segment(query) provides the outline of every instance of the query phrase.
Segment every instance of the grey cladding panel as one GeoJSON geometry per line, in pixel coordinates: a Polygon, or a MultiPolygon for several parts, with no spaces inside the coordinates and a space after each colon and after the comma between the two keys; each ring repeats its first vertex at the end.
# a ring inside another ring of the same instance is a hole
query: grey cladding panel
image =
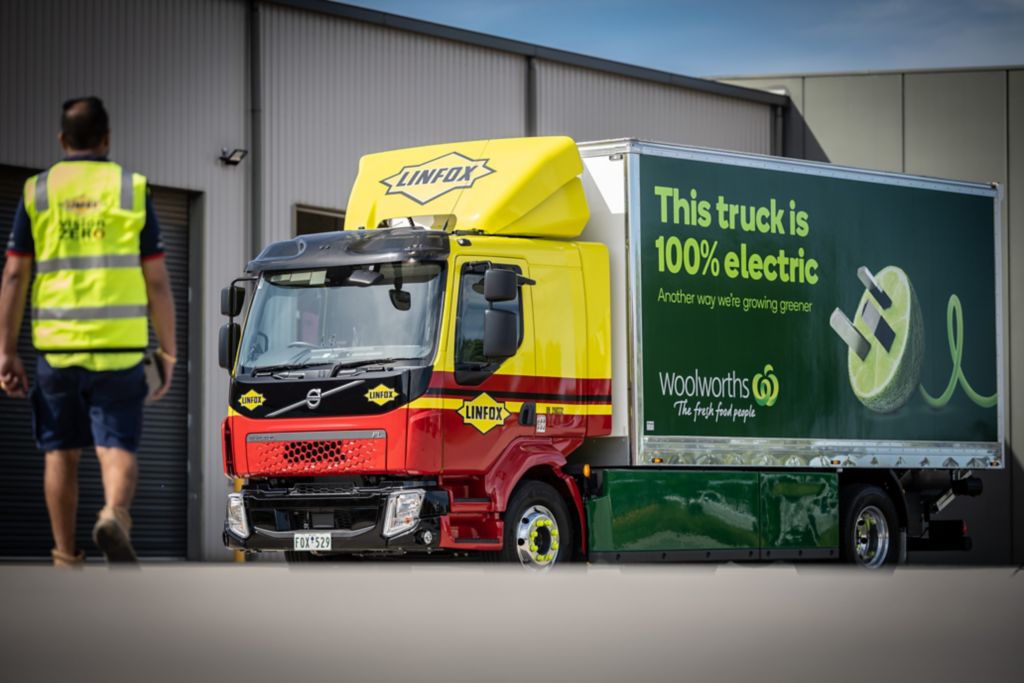
{"type": "Polygon", "coordinates": [[[580,141],[630,137],[755,153],[768,154],[771,150],[772,106],[588,70],[550,62],[537,61],[538,134],[567,134],[580,141]]]}
{"type": "Polygon", "coordinates": [[[1007,261],[1015,267],[1008,268],[1009,284],[1008,300],[1009,320],[1009,337],[1016,343],[1009,344],[1010,354],[1009,360],[1010,372],[1009,383],[1011,399],[1009,432],[1011,440],[1014,518],[1013,563],[1024,563],[1024,352],[1017,349],[1024,349],[1024,268],[1019,267],[1024,261],[1024,71],[1018,70],[1008,73],[1008,138],[1009,145],[1007,203],[1009,241],[1007,261]]]}
{"type": "Polygon", "coordinates": [[[264,139],[265,145],[264,181],[273,191],[264,193],[265,238],[268,242],[293,236],[292,213],[296,203],[344,210],[361,155],[395,148],[478,138],[520,136],[525,132],[525,60],[519,56],[396,30],[274,6],[261,7],[264,139]]]}
{"type": "Polygon", "coordinates": [[[805,146],[809,149],[816,146],[830,162],[858,167],[898,172],[902,171],[902,96],[900,75],[808,77],[804,80],[803,115],[806,123],[805,146]]]}
{"type": "Polygon", "coordinates": [[[1004,71],[978,72],[905,74],[905,172],[981,182],[997,181],[1006,182],[1006,76],[1004,71]]]}

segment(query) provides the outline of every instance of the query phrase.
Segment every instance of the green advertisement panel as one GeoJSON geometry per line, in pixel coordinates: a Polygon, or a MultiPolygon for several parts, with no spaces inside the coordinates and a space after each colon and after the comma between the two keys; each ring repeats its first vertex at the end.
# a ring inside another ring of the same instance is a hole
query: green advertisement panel
{"type": "Polygon", "coordinates": [[[645,437],[699,436],[892,441],[995,442],[998,437],[994,192],[980,186],[909,182],[877,176],[810,173],[642,154],[639,159],[639,303],[642,351],[642,432],[645,437]]]}

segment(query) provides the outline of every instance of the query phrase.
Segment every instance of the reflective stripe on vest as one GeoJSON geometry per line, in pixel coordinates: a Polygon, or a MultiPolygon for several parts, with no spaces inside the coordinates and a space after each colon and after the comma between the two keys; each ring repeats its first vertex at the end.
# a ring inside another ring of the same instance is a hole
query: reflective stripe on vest
{"type": "Polygon", "coordinates": [[[147,316],[147,305],[117,305],[111,306],[63,308],[32,308],[32,316],[34,320],[94,320],[128,318],[147,316]]]}
{"type": "Polygon", "coordinates": [[[37,176],[34,192],[34,206],[37,213],[47,210],[49,206],[47,183],[47,179],[49,171],[44,171],[37,176]]]}
{"type": "Polygon", "coordinates": [[[112,162],[100,161],[66,161],[55,165],[25,184],[25,206],[32,224],[37,274],[32,291],[33,342],[38,350],[103,350],[111,348],[146,348],[148,340],[147,296],[139,254],[141,232],[145,222],[145,179],[112,162]]]}
{"type": "Polygon", "coordinates": [[[36,266],[37,272],[44,273],[54,272],[60,270],[82,270],[98,268],[121,268],[139,266],[141,258],[137,255],[101,255],[96,256],[66,257],[49,259],[38,262],[36,266]]]}

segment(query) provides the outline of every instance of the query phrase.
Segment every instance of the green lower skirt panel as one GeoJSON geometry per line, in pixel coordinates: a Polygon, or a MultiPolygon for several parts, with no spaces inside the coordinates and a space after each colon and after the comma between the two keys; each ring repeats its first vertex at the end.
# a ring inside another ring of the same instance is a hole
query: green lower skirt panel
{"type": "Polygon", "coordinates": [[[836,473],[769,472],[722,470],[638,469],[601,470],[600,494],[586,501],[589,535],[589,549],[593,552],[632,552],[746,549],[811,549],[838,546],[838,487],[836,473]]]}

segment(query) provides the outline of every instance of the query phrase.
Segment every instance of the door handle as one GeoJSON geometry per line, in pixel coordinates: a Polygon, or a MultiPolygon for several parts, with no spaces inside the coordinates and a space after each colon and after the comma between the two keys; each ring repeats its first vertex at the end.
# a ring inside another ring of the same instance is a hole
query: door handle
{"type": "Polygon", "coordinates": [[[519,424],[525,426],[534,426],[536,423],[536,403],[532,401],[523,402],[519,415],[519,424]]]}

